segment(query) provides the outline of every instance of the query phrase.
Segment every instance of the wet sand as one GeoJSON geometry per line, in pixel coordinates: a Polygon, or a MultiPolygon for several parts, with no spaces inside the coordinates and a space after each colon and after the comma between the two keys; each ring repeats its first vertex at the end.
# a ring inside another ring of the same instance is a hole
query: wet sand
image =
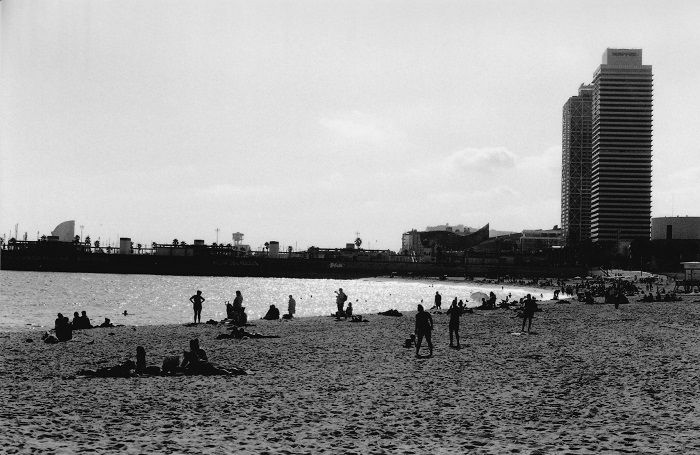
{"type": "Polygon", "coordinates": [[[581,453],[699,452],[700,422],[700,304],[685,302],[674,303],[632,304],[622,306],[543,303],[533,323],[534,335],[514,335],[521,323],[510,310],[480,311],[462,316],[462,351],[448,348],[447,315],[435,315],[435,357],[418,360],[402,343],[413,327],[413,313],[398,318],[368,315],[369,323],[354,323],[321,317],[282,321],[258,321],[247,330],[282,336],[278,339],[214,339],[225,327],[212,325],[123,327],[75,332],[73,342],[45,345],[37,332],[0,334],[0,418],[2,453],[73,453],[79,451],[141,453],[581,453]],[[136,345],[145,346],[149,364],[160,365],[164,356],[179,354],[197,336],[211,361],[223,367],[235,365],[252,371],[251,376],[201,377],[74,378],[79,369],[111,366],[126,358],[135,359],[136,345]]]}

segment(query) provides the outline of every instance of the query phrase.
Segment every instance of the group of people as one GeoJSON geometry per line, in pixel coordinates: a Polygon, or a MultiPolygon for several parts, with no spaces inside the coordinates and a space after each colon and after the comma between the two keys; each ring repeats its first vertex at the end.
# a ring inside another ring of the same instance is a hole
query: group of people
{"type": "MultiPolygon", "coordinates": [[[[420,357],[420,350],[424,338],[429,348],[429,355],[432,356],[433,352],[432,335],[434,324],[431,314],[425,310],[422,304],[417,305],[417,313],[415,319],[415,335],[406,340],[405,346],[410,347],[415,342],[416,357],[420,357]]],[[[449,347],[457,349],[461,349],[459,333],[460,321],[461,315],[469,311],[463,302],[455,297],[446,313],[449,317],[449,322],[448,326],[450,342],[449,347]]],[[[521,332],[525,332],[525,327],[527,324],[527,332],[530,333],[533,319],[535,313],[538,309],[536,299],[529,294],[523,300],[523,304],[520,310],[520,314],[522,318],[522,327],[521,332]]],[[[436,291],[435,303],[435,307],[439,309],[438,301],[441,303],[441,295],[436,291]]]]}
{"type": "MultiPolygon", "coordinates": [[[[288,313],[281,317],[288,320],[293,319],[294,315],[296,312],[296,302],[292,295],[289,295],[288,306],[288,313]]],[[[276,320],[280,319],[280,311],[273,303],[269,308],[266,314],[262,319],[269,320],[276,320]]]]}
{"type": "Polygon", "coordinates": [[[73,331],[76,330],[90,329],[96,327],[114,327],[109,318],[105,318],[105,322],[98,326],[93,326],[85,310],[80,313],[74,312],[74,316],[72,321],[61,313],[58,313],[54,326],[55,337],[51,337],[49,333],[44,337],[44,341],[48,343],[68,341],[72,339],[73,331]]]}
{"type": "MultiPolygon", "coordinates": [[[[226,313],[226,317],[232,325],[239,326],[246,326],[248,317],[243,306],[243,297],[241,291],[237,289],[236,295],[232,303],[229,301],[225,301],[226,313]]],[[[197,290],[195,295],[191,296],[189,300],[193,304],[194,323],[201,323],[202,304],[206,300],[203,296],[201,290],[197,290]]],[[[275,320],[280,319],[280,310],[274,304],[271,305],[266,314],[262,319],[269,320],[275,320]]],[[[288,313],[281,317],[285,319],[292,319],[296,311],[296,302],[292,295],[289,295],[288,306],[288,313]]]]}
{"type": "Polygon", "coordinates": [[[348,296],[344,292],[342,288],[339,288],[339,290],[335,292],[336,296],[336,300],[337,310],[335,315],[337,319],[344,317],[345,319],[352,318],[353,312],[352,302],[348,302],[347,307],[345,307],[345,302],[348,301],[348,296]]]}

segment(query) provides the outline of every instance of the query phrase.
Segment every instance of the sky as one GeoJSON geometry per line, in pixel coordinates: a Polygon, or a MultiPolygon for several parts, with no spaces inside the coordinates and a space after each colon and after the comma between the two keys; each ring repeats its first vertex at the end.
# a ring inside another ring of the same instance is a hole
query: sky
{"type": "Polygon", "coordinates": [[[141,243],[203,240],[229,243],[233,232],[245,233],[244,242],[256,249],[273,239],[283,248],[342,247],[360,235],[364,248],[400,249],[402,232],[445,223],[517,231],[560,225],[562,106],[583,82],[589,84],[606,48],[643,48],[644,63],[654,66],[653,216],[700,216],[700,26],[700,1],[318,1],[2,0],[0,4],[0,233],[14,236],[14,226],[33,239],[71,218],[93,239],[115,243],[123,236],[141,243]]]}

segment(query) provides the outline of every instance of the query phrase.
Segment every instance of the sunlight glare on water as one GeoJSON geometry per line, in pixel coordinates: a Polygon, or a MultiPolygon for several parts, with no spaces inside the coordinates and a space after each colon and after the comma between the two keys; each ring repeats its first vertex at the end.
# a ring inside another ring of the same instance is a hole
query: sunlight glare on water
{"type": "Polygon", "coordinates": [[[51,328],[58,312],[72,319],[74,312],[86,311],[94,325],[109,317],[114,324],[137,325],[178,324],[190,322],[192,317],[192,306],[188,298],[200,289],[206,299],[203,306],[202,321],[213,319],[218,321],[225,317],[225,300],[233,300],[236,290],[241,290],[249,320],[256,320],[263,316],[271,304],[276,305],[282,314],[286,313],[288,296],[293,295],[296,301],[296,317],[328,315],[336,310],[334,291],[342,287],[353,304],[355,314],[373,314],[390,309],[413,312],[422,299],[426,308],[431,308],[436,290],[442,294],[443,308],[447,308],[454,297],[464,300],[472,307],[478,304],[469,301],[470,294],[477,291],[494,291],[499,300],[511,293],[513,298],[519,298],[528,293],[544,294],[544,298],[551,298],[553,292],[534,288],[479,284],[460,281],[443,281],[424,279],[392,279],[388,278],[344,280],[275,278],[168,276],[0,271],[0,302],[3,310],[0,316],[0,332],[34,327],[51,328]]]}

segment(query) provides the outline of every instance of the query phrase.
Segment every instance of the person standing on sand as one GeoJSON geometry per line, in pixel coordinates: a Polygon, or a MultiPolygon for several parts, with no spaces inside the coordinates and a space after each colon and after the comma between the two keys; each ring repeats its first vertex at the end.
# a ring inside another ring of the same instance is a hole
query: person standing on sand
{"type": "Polygon", "coordinates": [[[460,322],[460,317],[463,310],[463,303],[460,301],[462,305],[454,304],[448,309],[446,313],[450,316],[449,323],[449,327],[450,347],[455,347],[460,350],[459,328],[460,322]],[[453,343],[453,333],[456,340],[456,346],[453,343]]]}
{"type": "Polygon", "coordinates": [[[531,326],[533,317],[537,309],[536,301],[532,298],[530,294],[527,294],[524,302],[523,313],[523,319],[521,332],[525,332],[525,326],[527,320],[528,322],[528,333],[530,333],[531,326]]]}
{"type": "Polygon", "coordinates": [[[201,318],[202,304],[205,300],[202,294],[201,290],[197,290],[195,295],[191,296],[189,300],[193,303],[194,319],[194,323],[201,322],[201,318]]]}
{"type": "Polygon", "coordinates": [[[435,295],[434,302],[434,307],[438,310],[442,309],[441,308],[441,301],[442,297],[437,290],[435,295]]]}
{"type": "Polygon", "coordinates": [[[296,302],[292,295],[289,295],[288,308],[288,314],[291,320],[291,317],[292,319],[295,313],[296,303],[296,302]]]}
{"type": "Polygon", "coordinates": [[[423,339],[425,336],[429,349],[431,357],[433,353],[433,347],[431,339],[431,336],[433,328],[433,321],[430,313],[424,311],[423,306],[419,304],[417,307],[416,321],[415,326],[415,333],[417,337],[416,346],[416,357],[420,357],[419,352],[423,339]]]}
{"type": "Polygon", "coordinates": [[[337,315],[335,316],[340,317],[343,313],[344,304],[347,299],[347,295],[344,293],[342,288],[338,288],[340,289],[336,292],[337,315]]]}

